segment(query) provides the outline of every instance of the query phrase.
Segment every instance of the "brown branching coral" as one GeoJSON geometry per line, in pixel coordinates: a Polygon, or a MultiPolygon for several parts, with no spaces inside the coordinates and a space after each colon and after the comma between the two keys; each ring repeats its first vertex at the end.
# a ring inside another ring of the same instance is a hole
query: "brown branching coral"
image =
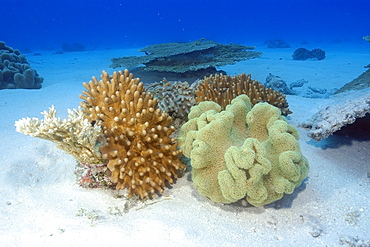
{"type": "Polygon", "coordinates": [[[246,94],[250,99],[252,104],[254,105],[260,102],[266,102],[281,109],[282,115],[286,116],[291,113],[288,107],[288,103],[285,95],[278,91],[276,91],[271,88],[267,88],[258,81],[251,79],[251,75],[243,73],[239,75],[231,77],[230,75],[217,74],[206,77],[200,82],[197,90],[195,91],[197,103],[204,101],[213,101],[219,104],[224,110],[227,105],[231,103],[231,100],[242,94],[246,94]]]}
{"type": "Polygon", "coordinates": [[[188,119],[188,113],[190,112],[190,108],[196,104],[195,97],[195,91],[198,85],[197,81],[191,84],[187,82],[177,81],[169,81],[165,78],[159,82],[152,83],[146,86],[147,91],[153,94],[155,98],[157,98],[159,103],[158,104],[159,108],[167,113],[172,117],[173,121],[172,123],[177,131],[173,133],[173,136],[177,136],[180,129],[182,125],[186,123],[188,119]]]}
{"type": "Polygon", "coordinates": [[[128,196],[138,195],[141,199],[150,198],[157,192],[162,193],[166,183],[172,184],[178,175],[178,171],[184,169],[184,165],[179,161],[178,157],[181,153],[178,149],[174,139],[170,138],[171,133],[176,130],[171,125],[171,118],[159,109],[157,99],[145,91],[143,84],[138,77],[134,79],[133,74],[127,70],[116,72],[110,77],[107,72],[103,71],[100,82],[95,76],[89,83],[83,83],[86,89],[80,97],[84,100],[80,105],[91,123],[100,122],[106,141],[106,145],[100,147],[103,159],[109,160],[107,166],[111,172],[111,180],[116,184],[116,189],[128,189],[128,196]]]}
{"type": "Polygon", "coordinates": [[[175,81],[168,81],[165,77],[162,81],[150,84],[146,87],[147,91],[153,94],[158,100],[158,104],[161,109],[166,112],[174,119],[179,119],[183,122],[188,120],[187,117],[191,107],[196,104],[195,99],[195,90],[197,86],[197,83],[193,83],[189,85],[189,82],[175,81]]]}

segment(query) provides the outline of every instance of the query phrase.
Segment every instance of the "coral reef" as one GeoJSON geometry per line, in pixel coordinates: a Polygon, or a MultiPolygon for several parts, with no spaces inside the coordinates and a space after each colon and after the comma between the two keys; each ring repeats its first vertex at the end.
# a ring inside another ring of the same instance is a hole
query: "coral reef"
{"type": "Polygon", "coordinates": [[[247,75],[244,73],[233,77],[228,75],[218,74],[207,77],[200,81],[198,88],[195,93],[196,93],[196,102],[209,101],[213,101],[221,105],[222,109],[225,109],[226,105],[230,104],[231,100],[242,94],[247,94],[253,104],[257,104],[259,102],[266,102],[279,108],[284,116],[286,116],[291,113],[288,107],[288,103],[286,100],[286,96],[280,92],[276,91],[271,88],[267,88],[258,81],[251,79],[251,74],[247,75]]]}
{"type": "Polygon", "coordinates": [[[235,44],[231,44],[227,45],[204,39],[200,39],[189,43],[169,43],[150,45],[139,50],[147,55],[139,57],[135,56],[116,58],[111,59],[112,63],[111,68],[124,67],[129,68],[144,65],[143,70],[149,71],[172,72],[180,74],[199,72],[212,68],[229,64],[234,64],[239,61],[260,57],[262,53],[253,51],[254,47],[235,44]]]}
{"type": "Polygon", "coordinates": [[[321,60],[325,59],[326,54],[325,51],[319,48],[318,48],[311,50],[311,51],[305,48],[299,48],[295,50],[292,55],[293,60],[309,60],[307,59],[314,60],[321,60]]]}
{"type": "Polygon", "coordinates": [[[270,203],[279,199],[286,193],[290,194],[299,186],[308,173],[309,166],[307,160],[301,153],[298,141],[298,131],[281,116],[279,109],[267,103],[258,103],[253,107],[247,95],[240,95],[233,100],[223,112],[221,106],[212,101],[202,102],[192,108],[189,114],[189,120],[181,129],[179,140],[179,145],[185,156],[191,159],[193,181],[200,194],[209,197],[212,201],[224,203],[232,203],[244,198],[252,205],[259,206],[270,203]]]}
{"type": "Polygon", "coordinates": [[[263,43],[268,47],[266,48],[290,48],[291,46],[285,41],[281,39],[275,39],[271,40],[268,40],[263,43]]]}
{"type": "Polygon", "coordinates": [[[172,119],[158,107],[158,101],[151,94],[146,92],[143,85],[138,78],[134,79],[132,74],[126,69],[124,72],[115,72],[111,77],[104,71],[99,82],[95,77],[88,83],[83,83],[86,89],[80,97],[84,100],[78,110],[69,110],[69,118],[63,120],[56,118],[56,110],[52,106],[48,112],[43,112],[44,119],[40,120],[36,118],[24,118],[15,123],[17,131],[24,134],[45,139],[56,143],[58,147],[73,155],[78,161],[76,172],[81,186],[92,188],[101,187],[105,188],[128,189],[129,198],[136,194],[140,199],[152,198],[154,194],[163,192],[163,188],[173,182],[183,171],[185,167],[178,159],[181,152],[177,149],[177,145],[171,134],[175,131],[174,127],[170,126],[172,119]]]}
{"type": "Polygon", "coordinates": [[[346,92],[334,95],[325,106],[322,107],[311,119],[301,125],[310,129],[308,136],[318,141],[331,135],[339,130],[343,127],[347,125],[354,124],[356,120],[365,117],[365,115],[370,114],[370,88],[366,88],[361,90],[353,91],[346,92]]]}
{"type": "Polygon", "coordinates": [[[27,60],[25,55],[23,55],[16,49],[6,46],[5,42],[0,41],[0,89],[17,89],[21,88],[26,89],[37,89],[41,88],[41,83],[43,82],[43,78],[39,76],[37,72],[30,65],[27,60]]]}
{"type": "Polygon", "coordinates": [[[359,90],[370,87],[370,69],[368,69],[359,76],[353,80],[351,82],[347,83],[334,93],[336,94],[351,90],[359,90]]]}
{"type": "Polygon", "coordinates": [[[158,101],[151,94],[146,92],[142,82],[127,70],[113,73],[111,77],[104,70],[101,76],[101,81],[94,77],[91,81],[83,84],[86,89],[80,97],[84,100],[80,105],[90,122],[100,123],[106,140],[106,145],[100,147],[102,158],[109,161],[107,165],[111,173],[111,181],[116,183],[116,189],[128,189],[128,196],[138,195],[141,199],[152,198],[156,192],[162,193],[167,183],[171,184],[185,166],[180,162],[178,157],[182,152],[178,150],[175,140],[169,136],[176,130],[171,125],[171,118],[158,107],[158,101]]]}
{"type": "Polygon", "coordinates": [[[103,163],[99,150],[99,146],[103,144],[100,142],[101,128],[99,124],[92,125],[85,117],[81,109],[75,110],[68,110],[68,119],[60,120],[62,119],[56,117],[56,111],[54,106],[50,107],[48,112],[46,111],[42,112],[45,118],[41,120],[37,118],[25,118],[18,120],[15,124],[17,132],[34,137],[40,138],[54,142],[57,146],[59,148],[74,156],[78,161],[94,165],[103,163]]]}

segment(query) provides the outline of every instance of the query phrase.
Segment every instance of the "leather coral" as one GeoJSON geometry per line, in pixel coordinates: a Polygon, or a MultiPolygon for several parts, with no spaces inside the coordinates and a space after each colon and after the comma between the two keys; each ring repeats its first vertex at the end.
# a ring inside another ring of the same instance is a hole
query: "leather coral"
{"type": "Polygon", "coordinates": [[[258,206],[267,204],[282,198],[284,194],[291,194],[302,182],[308,174],[309,166],[308,162],[301,152],[298,140],[300,135],[294,126],[290,125],[277,108],[265,102],[258,103],[252,107],[250,100],[247,95],[240,95],[231,101],[224,111],[219,104],[211,101],[202,102],[191,108],[189,115],[189,121],[181,127],[179,138],[179,146],[186,157],[190,158],[192,169],[192,180],[201,195],[209,197],[213,202],[232,203],[245,198],[251,205],[258,206]]]}
{"type": "Polygon", "coordinates": [[[244,94],[248,96],[252,104],[254,105],[260,102],[266,102],[281,109],[282,115],[286,116],[291,113],[288,107],[288,103],[285,95],[278,91],[276,91],[271,88],[267,88],[258,81],[251,79],[251,75],[243,73],[232,77],[229,75],[217,74],[206,77],[202,80],[199,83],[198,89],[195,91],[197,103],[204,101],[213,101],[219,104],[223,109],[232,102],[230,101],[240,95],[244,94]]]}
{"type": "Polygon", "coordinates": [[[142,82],[127,70],[116,72],[110,77],[107,72],[103,70],[100,81],[95,77],[88,83],[83,83],[86,89],[80,97],[84,100],[81,104],[82,109],[91,123],[97,122],[101,124],[104,137],[106,138],[106,144],[100,147],[102,158],[108,160],[107,166],[111,172],[111,180],[116,184],[116,189],[127,189],[130,197],[136,194],[142,199],[153,197],[156,192],[162,193],[166,183],[172,184],[178,175],[178,171],[184,169],[184,165],[179,161],[178,156],[182,153],[177,148],[176,141],[169,136],[176,130],[170,125],[172,120],[167,114],[159,109],[157,100],[150,93],[146,93],[142,82]]]}

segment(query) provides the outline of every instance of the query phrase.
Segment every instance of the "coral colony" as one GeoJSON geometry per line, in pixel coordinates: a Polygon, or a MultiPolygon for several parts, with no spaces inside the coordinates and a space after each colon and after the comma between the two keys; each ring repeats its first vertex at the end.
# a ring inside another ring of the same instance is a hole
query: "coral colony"
{"type": "Polygon", "coordinates": [[[29,64],[25,55],[21,54],[19,50],[6,46],[5,42],[0,41],[0,89],[22,89],[20,88],[28,89],[37,89],[41,88],[42,83],[44,79],[38,75],[38,74],[29,64]]]}
{"type": "Polygon", "coordinates": [[[133,56],[112,58],[110,67],[115,68],[123,67],[126,68],[133,68],[138,66],[141,71],[161,72],[163,76],[171,75],[176,75],[176,78],[189,78],[190,76],[194,76],[200,78],[210,73],[216,73],[217,71],[216,67],[235,63],[241,61],[256,58],[262,56],[261,52],[254,51],[255,47],[251,46],[246,46],[238,44],[220,44],[214,41],[205,39],[202,39],[187,43],[166,43],[150,45],[139,50],[140,52],[144,52],[146,56],[133,56]]]}
{"type": "Polygon", "coordinates": [[[81,104],[86,117],[92,122],[99,122],[102,126],[102,132],[107,144],[100,147],[101,156],[104,160],[108,160],[107,166],[111,173],[111,179],[116,185],[116,189],[128,189],[129,196],[136,194],[142,199],[153,196],[157,192],[162,193],[166,183],[172,184],[179,171],[185,168],[178,158],[181,153],[177,148],[177,142],[169,136],[176,130],[171,125],[172,119],[158,107],[157,99],[147,93],[140,79],[134,77],[126,70],[122,72],[114,73],[111,78],[104,70],[100,82],[95,78],[89,83],[83,83],[86,89],[80,97],[84,100],[81,104]]]}
{"type": "Polygon", "coordinates": [[[189,121],[181,127],[179,139],[179,145],[185,156],[191,158],[193,182],[200,194],[209,197],[212,201],[224,203],[232,203],[244,198],[252,205],[259,206],[270,203],[279,199],[286,193],[290,194],[303,180],[307,176],[309,167],[307,159],[301,153],[298,141],[299,135],[294,126],[288,124],[279,109],[267,103],[257,103],[252,107],[249,97],[243,94],[238,96],[223,110],[219,104],[211,101],[205,101],[192,108],[189,114],[189,121]]]}
{"type": "Polygon", "coordinates": [[[180,82],[171,83],[165,80],[158,84],[149,85],[147,90],[141,81],[126,70],[115,72],[111,75],[103,71],[100,80],[94,77],[89,83],[84,83],[85,90],[80,97],[83,100],[77,110],[69,110],[68,119],[62,120],[56,117],[56,111],[53,107],[42,113],[45,119],[23,118],[15,123],[17,132],[52,141],[61,149],[74,156],[77,161],[76,172],[80,186],[88,188],[106,188],[126,191],[127,197],[137,197],[142,200],[150,199],[163,193],[164,188],[174,183],[177,178],[182,176],[187,166],[180,161],[185,160],[183,154],[190,159],[194,184],[200,193],[216,202],[229,203],[245,198],[254,206],[260,206],[279,199],[286,193],[291,193],[308,174],[308,162],[300,152],[297,129],[287,123],[284,116],[290,113],[285,97],[282,93],[265,87],[245,74],[232,77],[219,74],[206,77],[192,85],[180,82]],[[181,129],[179,135],[171,124],[177,120],[181,129]],[[166,111],[172,112],[170,116],[166,111]]]}

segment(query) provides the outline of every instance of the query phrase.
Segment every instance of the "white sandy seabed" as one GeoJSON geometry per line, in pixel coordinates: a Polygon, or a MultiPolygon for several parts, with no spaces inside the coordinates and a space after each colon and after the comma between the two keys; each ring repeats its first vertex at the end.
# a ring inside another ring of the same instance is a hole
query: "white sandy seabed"
{"type": "MultiPolygon", "coordinates": [[[[256,208],[243,206],[245,204],[225,205],[212,202],[199,194],[192,184],[190,173],[179,179],[172,189],[166,189],[163,196],[144,203],[136,202],[115,196],[113,192],[99,189],[85,189],[78,186],[74,175],[75,159],[57,148],[53,143],[23,135],[15,132],[14,122],[23,117],[42,117],[40,113],[54,104],[60,117],[66,117],[68,108],[76,108],[80,102],[79,95],[83,89],[82,82],[90,80],[91,76],[99,76],[102,69],[111,73],[109,58],[139,54],[133,50],[109,50],[69,53],[59,55],[43,51],[41,56],[28,56],[29,62],[45,80],[41,90],[0,90],[1,163],[0,168],[0,246],[196,246],[370,246],[370,141],[353,139],[343,136],[332,136],[318,143],[307,136],[307,130],[299,127],[301,150],[310,162],[309,176],[295,192],[272,204],[256,208]]],[[[311,86],[329,89],[338,88],[355,78],[365,70],[363,66],[369,64],[369,44],[347,45],[336,44],[337,47],[320,45],[327,53],[327,59],[320,61],[292,61],[291,56],[295,48],[273,50],[256,47],[265,54],[259,58],[220,68],[232,75],[244,72],[251,73],[253,78],[263,83],[269,73],[280,76],[288,82],[306,79],[311,86]]],[[[325,103],[327,99],[312,99],[295,96],[287,96],[292,113],[289,118],[290,123],[297,126],[315,113],[325,103]]]]}

